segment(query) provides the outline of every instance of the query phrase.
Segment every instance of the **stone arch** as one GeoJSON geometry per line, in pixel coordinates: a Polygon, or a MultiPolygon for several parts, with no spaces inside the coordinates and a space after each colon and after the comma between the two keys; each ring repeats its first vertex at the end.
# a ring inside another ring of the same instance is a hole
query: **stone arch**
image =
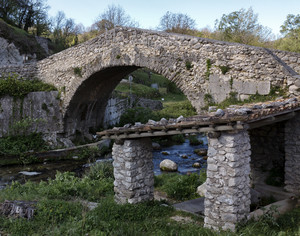
{"type": "MultiPolygon", "coordinates": [[[[70,135],[74,134],[78,131],[85,133],[89,132],[90,127],[96,128],[103,125],[104,112],[106,108],[107,102],[112,93],[114,89],[119,83],[119,82],[129,74],[139,68],[146,68],[146,66],[141,67],[133,65],[129,66],[118,66],[108,67],[96,72],[82,82],[78,88],[73,95],[67,107],[64,118],[65,133],[70,135]]],[[[159,73],[159,69],[155,70],[151,69],[157,73],[159,73]]]]}

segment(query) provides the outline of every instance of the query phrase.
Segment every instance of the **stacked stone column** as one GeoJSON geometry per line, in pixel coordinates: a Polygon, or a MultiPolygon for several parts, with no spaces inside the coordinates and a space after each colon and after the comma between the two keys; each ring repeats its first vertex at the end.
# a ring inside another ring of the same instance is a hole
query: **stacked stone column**
{"type": "Polygon", "coordinates": [[[126,140],[120,144],[115,143],[112,151],[115,182],[114,180],[115,201],[122,204],[125,203],[136,203],[148,200],[153,200],[154,180],[154,176],[152,156],[152,146],[151,139],[147,138],[138,139],[126,140]]]}
{"type": "Polygon", "coordinates": [[[250,172],[250,157],[251,153],[250,148],[250,140],[247,131],[243,130],[242,131],[230,133],[228,132],[222,132],[219,137],[215,136],[212,138],[208,137],[209,145],[208,149],[207,172],[207,191],[205,195],[205,227],[216,229],[216,230],[221,229],[234,231],[237,223],[247,218],[250,211],[250,180],[249,176],[250,172]]]}
{"type": "Polygon", "coordinates": [[[288,192],[293,193],[299,196],[300,194],[300,125],[299,127],[300,121],[300,114],[298,113],[294,118],[287,121],[285,127],[285,188],[288,192]]]}

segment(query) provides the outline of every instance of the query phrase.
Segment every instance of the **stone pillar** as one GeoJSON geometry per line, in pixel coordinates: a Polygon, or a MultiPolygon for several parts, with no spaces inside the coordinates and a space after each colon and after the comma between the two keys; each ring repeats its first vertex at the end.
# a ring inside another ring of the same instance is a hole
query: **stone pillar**
{"type": "Polygon", "coordinates": [[[250,157],[251,153],[250,148],[250,140],[247,131],[243,130],[243,131],[228,133],[230,132],[222,132],[220,137],[208,138],[207,178],[206,182],[207,186],[207,191],[205,195],[205,221],[205,227],[216,229],[230,230],[235,231],[235,224],[247,218],[250,211],[250,180],[249,176],[250,172],[250,157]]]}
{"type": "Polygon", "coordinates": [[[285,190],[296,195],[300,195],[300,139],[300,114],[297,112],[295,117],[287,121],[285,127],[285,190]]]}
{"type": "Polygon", "coordinates": [[[151,139],[147,138],[138,139],[125,140],[123,144],[114,144],[112,152],[113,160],[114,172],[115,182],[114,180],[115,201],[122,204],[125,203],[137,203],[143,201],[149,200],[153,200],[154,194],[153,195],[154,187],[154,176],[152,156],[152,146],[151,139]]]}

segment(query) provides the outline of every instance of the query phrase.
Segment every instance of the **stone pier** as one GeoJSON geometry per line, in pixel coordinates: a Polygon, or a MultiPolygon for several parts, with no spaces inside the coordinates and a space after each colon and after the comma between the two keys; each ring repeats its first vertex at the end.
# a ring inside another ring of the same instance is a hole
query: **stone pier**
{"type": "Polygon", "coordinates": [[[298,112],[295,117],[287,121],[285,125],[285,188],[288,192],[296,194],[298,197],[300,194],[300,139],[300,115],[298,112]]]}
{"type": "Polygon", "coordinates": [[[207,191],[205,195],[205,227],[212,228],[217,230],[221,229],[226,230],[228,229],[234,231],[237,223],[247,218],[250,211],[250,180],[249,176],[250,172],[250,157],[251,153],[250,148],[250,140],[247,131],[243,130],[242,131],[232,132],[223,132],[219,135],[213,134],[209,134],[208,140],[209,142],[207,166],[207,191]]]}
{"type": "Polygon", "coordinates": [[[113,147],[112,153],[113,159],[114,175],[115,179],[114,184],[115,197],[115,201],[122,204],[125,203],[136,203],[148,200],[153,200],[154,194],[153,195],[154,185],[154,176],[152,156],[152,144],[150,138],[142,138],[140,139],[134,139],[126,140],[122,142],[116,142],[113,147]]]}

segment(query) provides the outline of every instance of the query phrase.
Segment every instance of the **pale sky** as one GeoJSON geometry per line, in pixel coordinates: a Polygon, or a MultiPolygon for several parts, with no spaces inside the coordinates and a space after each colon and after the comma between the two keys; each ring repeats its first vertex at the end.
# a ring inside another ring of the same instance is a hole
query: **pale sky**
{"type": "Polygon", "coordinates": [[[186,14],[195,20],[197,29],[200,29],[208,26],[214,29],[215,19],[220,19],[223,14],[228,14],[243,8],[247,9],[252,6],[254,13],[258,13],[258,20],[261,25],[269,27],[275,35],[279,35],[280,27],[284,22],[288,14],[300,14],[300,0],[146,0],[96,0],[48,0],[47,2],[50,7],[49,16],[55,16],[59,10],[65,12],[67,18],[73,18],[76,24],[82,23],[85,27],[89,27],[94,23],[98,16],[106,10],[108,5],[114,4],[123,7],[126,13],[132,17],[135,21],[139,22],[139,27],[146,29],[156,29],[159,24],[160,18],[168,11],[175,13],[181,13],[186,14]]]}

